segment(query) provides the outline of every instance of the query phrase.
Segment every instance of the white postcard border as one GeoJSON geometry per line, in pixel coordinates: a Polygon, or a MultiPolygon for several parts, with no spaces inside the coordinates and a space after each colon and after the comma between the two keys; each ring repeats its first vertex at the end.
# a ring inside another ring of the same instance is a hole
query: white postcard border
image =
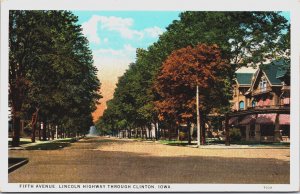
{"type": "Polygon", "coordinates": [[[2,166],[0,169],[0,191],[27,192],[93,192],[97,191],[108,192],[165,192],[176,191],[180,192],[187,191],[253,191],[266,191],[270,192],[279,191],[299,191],[299,52],[300,43],[299,39],[300,29],[300,2],[295,0],[263,0],[265,1],[257,0],[246,1],[236,0],[187,0],[183,1],[179,0],[154,0],[150,1],[130,0],[42,0],[1,0],[1,86],[1,102],[0,106],[1,124],[0,137],[1,155],[0,162],[2,166]],[[28,185],[54,185],[55,189],[37,188],[24,188],[19,185],[25,184],[8,183],[8,146],[7,142],[8,132],[8,96],[8,10],[46,10],[48,9],[63,10],[61,9],[74,10],[128,10],[132,11],[141,10],[153,10],[168,11],[172,10],[181,11],[189,10],[194,11],[282,11],[290,11],[291,15],[291,75],[292,79],[291,92],[291,122],[290,167],[290,184],[118,184],[114,183],[110,184],[102,184],[90,183],[90,185],[131,185],[131,189],[106,188],[98,190],[94,189],[74,188],[63,189],[58,187],[61,185],[87,185],[85,184],[47,184],[33,183],[28,185]],[[133,185],[154,185],[155,189],[134,189],[133,185]],[[169,185],[171,189],[158,189],[159,185],[169,185]]]}

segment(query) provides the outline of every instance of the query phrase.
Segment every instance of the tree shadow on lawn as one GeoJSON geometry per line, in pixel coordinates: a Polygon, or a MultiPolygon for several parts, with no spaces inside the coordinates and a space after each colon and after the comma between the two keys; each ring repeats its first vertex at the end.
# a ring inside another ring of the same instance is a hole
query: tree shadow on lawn
{"type": "Polygon", "coordinates": [[[44,143],[31,146],[26,147],[25,149],[28,150],[54,150],[61,149],[65,147],[67,147],[71,145],[71,143],[67,142],[50,142],[48,143],[44,143]]]}
{"type": "Polygon", "coordinates": [[[196,145],[198,144],[194,143],[189,144],[186,142],[170,142],[166,143],[162,143],[162,144],[170,146],[189,146],[196,145]]]}
{"type": "Polygon", "coordinates": [[[59,139],[54,141],[48,142],[39,143],[35,145],[29,146],[28,146],[24,149],[29,150],[54,150],[61,149],[65,147],[67,147],[71,145],[71,143],[73,143],[77,141],[75,138],[70,138],[68,139],[59,139]]]}

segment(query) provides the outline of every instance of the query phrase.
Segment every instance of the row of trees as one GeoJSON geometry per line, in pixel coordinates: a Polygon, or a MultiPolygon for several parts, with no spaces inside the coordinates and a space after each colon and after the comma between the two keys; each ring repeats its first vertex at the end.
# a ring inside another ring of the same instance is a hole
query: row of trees
{"type": "MultiPolygon", "coordinates": [[[[119,80],[113,99],[109,101],[103,115],[98,121],[96,126],[104,133],[111,134],[116,134],[120,131],[126,131],[138,130],[142,132],[155,126],[155,133],[157,139],[162,129],[166,129],[169,134],[175,132],[184,122],[189,128],[196,120],[196,86],[199,86],[199,96],[200,102],[199,107],[202,130],[204,129],[204,125],[208,120],[208,113],[224,113],[228,111],[230,106],[229,102],[231,95],[231,82],[238,67],[250,65],[254,66],[267,60],[285,57],[289,58],[290,39],[289,22],[277,12],[188,12],[180,13],[180,19],[175,21],[167,27],[167,31],[160,36],[159,40],[145,50],[137,49],[136,60],[119,80]],[[161,127],[158,131],[157,124],[161,127]]],[[[136,135],[141,134],[136,131],[136,135]]]]}
{"type": "Polygon", "coordinates": [[[100,87],[100,83],[96,75],[97,70],[93,65],[93,58],[91,50],[89,49],[87,39],[83,36],[81,26],[77,24],[78,18],[69,11],[10,11],[9,16],[9,105],[11,110],[11,114],[13,135],[13,146],[19,146],[20,130],[20,120],[26,120],[32,130],[32,141],[35,141],[35,132],[37,128],[37,123],[43,122],[44,135],[43,139],[46,139],[46,130],[55,130],[56,126],[66,134],[85,133],[93,123],[91,113],[95,110],[97,101],[102,97],[99,93],[100,87]]]}

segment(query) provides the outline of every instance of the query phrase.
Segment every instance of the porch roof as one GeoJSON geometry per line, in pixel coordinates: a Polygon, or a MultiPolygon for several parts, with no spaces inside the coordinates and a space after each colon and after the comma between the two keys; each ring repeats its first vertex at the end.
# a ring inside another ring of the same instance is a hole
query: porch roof
{"type": "Polygon", "coordinates": [[[276,115],[278,114],[258,114],[256,121],[257,124],[273,124],[275,123],[276,115]]]}
{"type": "Polygon", "coordinates": [[[239,117],[231,117],[228,122],[229,125],[232,125],[237,124],[238,118],[239,117]]]}
{"type": "Polygon", "coordinates": [[[280,114],[279,117],[279,124],[282,125],[290,125],[290,114],[280,114]]]}
{"type": "Polygon", "coordinates": [[[251,123],[254,123],[256,119],[257,115],[255,114],[251,114],[253,115],[246,115],[239,123],[239,125],[247,125],[251,123]]]}

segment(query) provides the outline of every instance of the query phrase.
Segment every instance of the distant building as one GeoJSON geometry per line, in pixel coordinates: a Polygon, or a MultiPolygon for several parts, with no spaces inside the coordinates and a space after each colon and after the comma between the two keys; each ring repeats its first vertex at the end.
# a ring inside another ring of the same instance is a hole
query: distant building
{"type": "Polygon", "coordinates": [[[232,113],[229,114],[230,118],[228,122],[229,126],[241,129],[242,139],[248,141],[271,142],[289,141],[290,135],[290,79],[289,68],[290,64],[283,60],[279,60],[270,63],[270,64],[261,65],[257,71],[253,74],[249,73],[237,73],[236,76],[235,83],[233,86],[232,113]]]}

